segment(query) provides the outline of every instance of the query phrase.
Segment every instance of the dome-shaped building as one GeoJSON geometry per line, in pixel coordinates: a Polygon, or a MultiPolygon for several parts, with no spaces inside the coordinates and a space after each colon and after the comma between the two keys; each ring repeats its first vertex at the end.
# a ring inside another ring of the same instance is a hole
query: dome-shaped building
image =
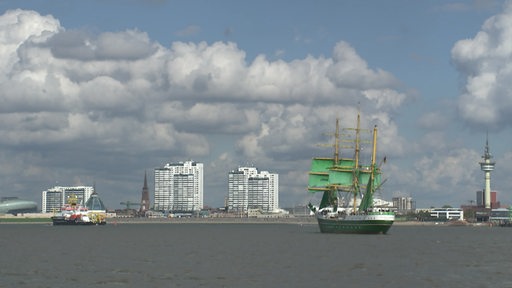
{"type": "Polygon", "coordinates": [[[106,208],[99,196],[96,192],[93,192],[87,201],[86,201],[85,205],[87,209],[87,215],[91,220],[93,223],[101,225],[106,224],[106,208]]]}
{"type": "Polygon", "coordinates": [[[101,211],[106,212],[106,208],[99,196],[96,192],[93,192],[90,197],[86,202],[85,205],[89,211],[101,211]]]}

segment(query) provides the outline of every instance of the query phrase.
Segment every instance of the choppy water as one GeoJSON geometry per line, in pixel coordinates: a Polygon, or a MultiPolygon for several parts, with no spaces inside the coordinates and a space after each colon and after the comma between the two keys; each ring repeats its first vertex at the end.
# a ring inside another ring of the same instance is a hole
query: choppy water
{"type": "Polygon", "coordinates": [[[393,226],[387,235],[342,235],[320,234],[317,225],[277,224],[125,224],[83,227],[73,227],[42,225],[14,224],[0,226],[0,287],[365,287],[512,287],[512,254],[511,250],[512,228],[468,227],[429,227],[393,226]]]}

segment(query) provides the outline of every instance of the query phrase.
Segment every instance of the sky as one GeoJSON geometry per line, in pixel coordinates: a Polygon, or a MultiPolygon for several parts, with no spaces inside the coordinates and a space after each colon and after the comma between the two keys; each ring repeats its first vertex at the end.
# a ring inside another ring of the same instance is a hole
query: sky
{"type": "Polygon", "coordinates": [[[396,196],[412,196],[418,208],[467,205],[476,201],[476,192],[484,188],[484,175],[479,166],[487,138],[496,168],[491,175],[491,188],[503,205],[512,205],[512,182],[508,181],[512,168],[512,91],[508,84],[512,78],[512,2],[495,0],[455,1],[262,0],[258,1],[217,0],[36,1],[0,1],[0,196],[16,196],[41,203],[41,192],[54,186],[93,185],[109,209],[122,208],[119,202],[140,201],[145,172],[152,192],[154,169],[167,163],[191,160],[204,163],[204,205],[222,207],[227,193],[227,174],[241,166],[249,166],[279,174],[279,206],[284,208],[307,203],[319,197],[306,192],[311,157],[333,155],[331,150],[318,144],[331,142],[326,134],[334,131],[335,118],[339,118],[343,127],[353,127],[359,110],[363,127],[379,126],[378,154],[388,160],[382,168],[386,182],[379,191],[387,201],[396,196]]]}

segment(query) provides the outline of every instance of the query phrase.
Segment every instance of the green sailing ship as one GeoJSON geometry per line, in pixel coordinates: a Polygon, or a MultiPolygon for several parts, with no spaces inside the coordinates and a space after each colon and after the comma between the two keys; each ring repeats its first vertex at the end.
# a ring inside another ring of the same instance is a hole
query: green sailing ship
{"type": "Polygon", "coordinates": [[[309,175],[308,192],[313,193],[324,193],[318,208],[309,203],[309,207],[316,215],[321,233],[380,234],[386,234],[395,220],[395,214],[386,207],[379,207],[374,205],[374,195],[376,190],[380,188],[381,183],[381,165],[385,160],[376,166],[377,138],[377,126],[373,130],[372,150],[370,163],[365,164],[360,162],[361,144],[366,141],[361,140],[360,115],[358,114],[356,128],[349,128],[343,129],[343,133],[348,133],[345,139],[341,139],[339,120],[336,120],[336,129],[334,135],[334,156],[327,158],[317,157],[313,158],[309,175]],[[349,153],[351,157],[340,157],[340,145],[341,141],[351,143],[348,147],[342,148],[350,148],[349,153]]]}

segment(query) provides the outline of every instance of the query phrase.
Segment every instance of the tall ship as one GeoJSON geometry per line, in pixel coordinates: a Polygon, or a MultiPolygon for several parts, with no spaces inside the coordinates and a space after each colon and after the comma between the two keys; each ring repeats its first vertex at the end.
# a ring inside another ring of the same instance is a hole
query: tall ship
{"type": "Polygon", "coordinates": [[[96,192],[94,192],[83,206],[80,199],[74,195],[70,195],[65,205],[61,208],[61,212],[51,217],[53,225],[106,225],[106,208],[96,192]]]}
{"type": "Polygon", "coordinates": [[[318,208],[310,203],[309,207],[316,215],[321,233],[379,234],[386,234],[395,220],[395,214],[386,206],[379,206],[374,204],[375,193],[385,181],[381,181],[381,165],[385,162],[385,158],[377,165],[376,161],[377,147],[377,125],[371,130],[364,130],[360,128],[360,116],[358,113],[356,128],[343,128],[343,138],[340,132],[339,119],[336,119],[336,129],[334,133],[334,153],[332,157],[316,157],[312,159],[311,168],[309,174],[308,189],[309,193],[322,193],[322,197],[318,208]],[[371,143],[372,150],[368,163],[362,163],[362,143],[371,143]],[[362,132],[371,135],[372,140],[362,139],[362,132]],[[341,155],[342,148],[348,155],[341,155]],[[348,146],[340,146],[342,142],[348,146]]]}

